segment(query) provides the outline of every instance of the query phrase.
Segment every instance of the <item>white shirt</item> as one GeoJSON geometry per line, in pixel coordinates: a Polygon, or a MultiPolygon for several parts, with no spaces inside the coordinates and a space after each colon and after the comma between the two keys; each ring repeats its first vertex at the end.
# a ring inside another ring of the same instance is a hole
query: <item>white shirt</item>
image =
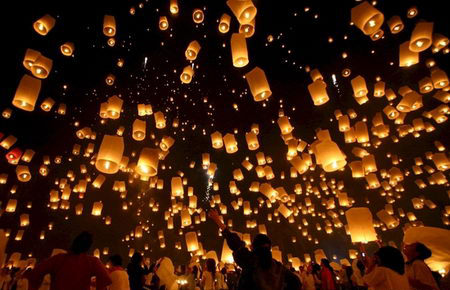
{"type": "Polygon", "coordinates": [[[316,289],[315,284],[314,276],[312,274],[304,273],[302,276],[302,280],[303,286],[305,290],[314,290],[316,289]]]}
{"type": "Polygon", "coordinates": [[[213,280],[212,273],[208,272],[209,271],[204,271],[203,274],[203,279],[201,280],[205,281],[204,284],[204,290],[214,290],[215,288],[214,282],[213,280]]]}
{"type": "MultiPolygon", "coordinates": [[[[439,288],[428,266],[421,260],[416,260],[411,264],[406,264],[405,267],[405,272],[408,278],[412,279],[417,280],[423,284],[434,287],[436,290],[439,289],[439,288]]],[[[421,290],[416,288],[412,287],[410,288],[413,290],[421,290]]]]}
{"type": "Polygon", "coordinates": [[[116,270],[110,273],[110,277],[112,281],[112,283],[109,287],[110,290],[130,290],[129,278],[127,272],[123,270],[116,270]]]}
{"type": "Polygon", "coordinates": [[[374,290],[410,290],[410,288],[406,275],[407,274],[401,275],[394,271],[386,267],[376,266],[371,272],[363,276],[363,281],[370,287],[374,290]]]}

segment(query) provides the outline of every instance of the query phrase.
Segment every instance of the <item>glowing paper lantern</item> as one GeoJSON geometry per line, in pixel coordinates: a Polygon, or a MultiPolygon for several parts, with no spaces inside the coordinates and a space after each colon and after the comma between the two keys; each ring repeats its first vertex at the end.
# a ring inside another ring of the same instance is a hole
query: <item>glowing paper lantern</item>
{"type": "Polygon", "coordinates": [[[258,67],[255,67],[255,68],[246,74],[245,76],[251,92],[253,96],[255,101],[259,102],[265,100],[270,97],[272,93],[269,86],[266,76],[263,70],[258,67]]]}
{"type": "Polygon", "coordinates": [[[249,61],[247,47],[245,35],[241,33],[233,33],[231,39],[231,46],[232,58],[233,66],[236,67],[243,67],[247,65],[249,61]]]}
{"type": "Polygon", "coordinates": [[[41,81],[32,77],[28,75],[24,75],[20,81],[18,86],[14,97],[11,103],[16,107],[26,111],[33,111],[36,102],[40,91],[41,85],[41,81]]]}
{"type": "Polygon", "coordinates": [[[132,135],[133,139],[137,141],[141,141],[145,139],[146,133],[146,124],[145,120],[141,120],[137,119],[133,122],[132,135]]]}
{"type": "Polygon", "coordinates": [[[104,135],[97,157],[95,165],[98,170],[103,173],[109,174],[113,174],[118,172],[120,163],[123,155],[124,149],[124,145],[123,138],[119,136],[104,135]]]}
{"type": "Polygon", "coordinates": [[[156,176],[158,171],[158,165],[159,161],[158,154],[158,149],[155,149],[144,147],[141,151],[136,167],[136,173],[137,173],[143,178],[147,180],[150,177],[156,176]]]}
{"type": "Polygon", "coordinates": [[[37,20],[37,21],[33,23],[33,27],[36,32],[41,35],[45,36],[54,26],[56,21],[55,18],[54,18],[48,14],[46,14],[41,18],[37,20]]]}
{"type": "Polygon", "coordinates": [[[319,106],[328,102],[329,98],[329,97],[326,90],[326,84],[323,80],[319,79],[317,79],[312,83],[308,85],[308,90],[314,103],[314,105],[319,106]]]}
{"type": "Polygon", "coordinates": [[[166,16],[161,16],[159,19],[159,29],[162,31],[164,31],[168,29],[169,25],[169,24],[168,20],[166,16]]]}
{"type": "Polygon", "coordinates": [[[176,0],[170,0],[170,4],[169,9],[172,14],[177,14],[179,12],[178,1],[176,0]]]}
{"type": "Polygon", "coordinates": [[[105,36],[110,37],[111,37],[115,36],[116,32],[116,24],[115,17],[110,15],[105,15],[103,21],[103,32],[105,36]]]}
{"type": "Polygon", "coordinates": [[[181,223],[183,227],[191,226],[192,222],[191,216],[188,209],[185,209],[181,210],[181,223]]]}
{"type": "Polygon", "coordinates": [[[240,24],[244,24],[248,23],[254,19],[256,15],[257,11],[257,10],[252,1],[250,0],[228,0],[227,4],[239,22],[240,24]]]}
{"type": "Polygon", "coordinates": [[[449,81],[446,72],[438,68],[433,68],[431,71],[431,78],[433,82],[433,84],[436,89],[440,89],[448,86],[449,85],[449,81]]]}
{"type": "Polygon", "coordinates": [[[213,133],[212,132],[211,137],[212,147],[215,149],[219,149],[223,147],[223,143],[222,134],[219,132],[217,131],[213,133]]]}
{"type": "Polygon", "coordinates": [[[31,71],[31,69],[33,65],[36,60],[41,54],[40,52],[32,49],[27,49],[24,57],[23,64],[26,69],[31,71]]]}
{"type": "Polygon", "coordinates": [[[192,67],[189,65],[183,69],[182,75],[181,73],[180,77],[180,81],[181,79],[182,83],[189,84],[192,80],[193,74],[194,76],[194,71],[192,67]]]}
{"type": "Polygon", "coordinates": [[[55,101],[51,98],[49,97],[47,98],[42,102],[40,106],[43,111],[48,112],[50,111],[55,103],[55,101]]]}
{"type": "Polygon", "coordinates": [[[365,1],[351,9],[351,20],[354,24],[357,27],[366,35],[371,35],[379,30],[379,29],[383,23],[384,19],[384,15],[377,9],[371,5],[366,1],[365,1]]]}
{"type": "Polygon", "coordinates": [[[196,42],[195,40],[191,42],[190,42],[185,52],[186,59],[192,61],[196,59],[201,47],[197,40],[196,42]]]}
{"type": "Polygon", "coordinates": [[[318,165],[322,165],[323,169],[327,172],[333,172],[342,168],[347,164],[346,160],[346,156],[341,151],[336,143],[330,140],[321,140],[313,143],[313,149],[316,159],[318,165]]]}
{"type": "Polygon", "coordinates": [[[172,196],[178,197],[182,197],[184,195],[184,191],[181,177],[172,177],[171,182],[171,190],[172,196]]]}
{"type": "Polygon", "coordinates": [[[236,139],[235,138],[234,134],[228,133],[223,137],[223,139],[225,146],[226,151],[228,154],[232,154],[236,152],[237,152],[238,148],[236,139]]]}
{"type": "Polygon", "coordinates": [[[202,10],[200,9],[194,9],[193,11],[192,18],[193,16],[193,21],[198,24],[203,22],[204,20],[204,14],[202,10]]]}
{"type": "Polygon", "coordinates": [[[357,98],[363,97],[367,95],[368,91],[365,80],[362,76],[358,75],[358,76],[352,79],[351,81],[352,89],[353,87],[354,96],[357,98]]]}
{"type": "Polygon", "coordinates": [[[161,139],[160,146],[161,150],[166,151],[168,151],[169,150],[172,145],[173,147],[173,145],[175,141],[176,140],[169,136],[163,136],[162,141],[161,139]]]}
{"type": "Polygon", "coordinates": [[[98,202],[94,202],[93,205],[91,213],[94,216],[100,216],[102,212],[103,207],[103,203],[100,201],[98,202]]]}
{"type": "Polygon", "coordinates": [[[402,31],[404,27],[404,25],[400,17],[398,16],[392,16],[387,22],[388,25],[392,34],[396,34],[402,31]]]}
{"type": "Polygon", "coordinates": [[[360,207],[355,207],[357,208],[352,208],[346,211],[345,214],[347,221],[352,243],[356,243],[360,242],[363,243],[367,243],[371,241],[377,241],[377,236],[373,224],[372,214],[368,208],[360,207]]]}
{"type": "Polygon", "coordinates": [[[248,145],[248,149],[251,150],[256,150],[259,148],[259,144],[257,136],[254,132],[249,132],[245,134],[245,137],[248,145]]]}
{"type": "Polygon", "coordinates": [[[22,182],[28,182],[30,179],[31,181],[31,174],[28,167],[29,166],[19,165],[16,167],[16,171],[17,179],[22,182]]]}
{"type": "Polygon", "coordinates": [[[421,52],[425,50],[431,46],[432,42],[433,27],[433,23],[431,22],[418,22],[413,30],[409,44],[409,50],[413,52],[421,52]]]}
{"type": "Polygon", "coordinates": [[[121,111],[123,103],[123,100],[117,96],[115,95],[111,96],[113,97],[108,98],[106,109],[107,116],[111,119],[118,119],[120,116],[121,111]]]}
{"type": "Polygon", "coordinates": [[[60,50],[62,54],[66,56],[70,56],[72,55],[75,48],[73,43],[71,42],[66,42],[60,46],[60,50]]]}
{"type": "Polygon", "coordinates": [[[418,52],[414,52],[409,49],[409,41],[405,41],[407,42],[402,43],[399,48],[399,66],[402,67],[408,67],[418,63],[419,61],[419,54],[418,52]]]}
{"type": "Polygon", "coordinates": [[[295,127],[292,127],[287,116],[281,116],[277,121],[278,124],[281,132],[283,135],[291,133],[294,128],[295,127]]]}
{"type": "Polygon", "coordinates": [[[228,14],[224,13],[221,17],[220,19],[218,28],[221,33],[227,33],[229,30],[231,17],[228,14]]]}
{"type": "Polygon", "coordinates": [[[399,224],[399,222],[394,216],[390,215],[385,209],[378,211],[376,214],[379,219],[390,229],[396,228],[399,224]]]}

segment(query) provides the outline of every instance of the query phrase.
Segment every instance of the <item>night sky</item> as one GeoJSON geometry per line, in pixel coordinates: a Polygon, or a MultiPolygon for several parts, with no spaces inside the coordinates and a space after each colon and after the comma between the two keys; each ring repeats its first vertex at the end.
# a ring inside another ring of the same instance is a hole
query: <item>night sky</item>
{"type": "MultiPolygon", "coordinates": [[[[9,199],[18,199],[15,213],[0,213],[0,228],[12,231],[6,253],[19,252],[41,259],[48,256],[54,248],[67,248],[72,238],[84,229],[94,233],[94,249],[108,247],[110,252],[127,256],[131,247],[153,260],[166,255],[177,264],[189,262],[184,233],[196,230],[205,251],[215,250],[220,258],[222,240],[215,225],[210,220],[180,230],[180,214],[174,214],[174,229],[168,230],[163,213],[171,207],[170,179],[182,171],[198,198],[198,208],[209,210],[208,177],[201,165],[202,153],[209,153],[212,162],[219,165],[213,181],[219,183],[219,191],[209,190],[210,195],[218,194],[229,212],[223,218],[233,220],[233,229],[254,236],[259,228],[247,229],[244,222],[249,219],[265,224],[274,246],[279,246],[286,260],[289,253],[302,259],[304,254],[322,248],[329,257],[348,258],[348,248],[355,248],[343,228],[333,228],[333,234],[324,233],[325,218],[299,212],[293,224],[280,215],[267,222],[267,217],[278,205],[258,207],[257,198],[266,196],[248,190],[252,181],[270,182],[274,188],[282,186],[289,194],[294,193],[295,184],[302,184],[303,192],[292,205],[305,204],[306,181],[319,188],[321,197],[310,194],[316,213],[324,213],[328,221],[333,222],[321,198],[331,198],[319,186],[322,169],[319,165],[296,178],[289,177],[291,164],[285,159],[287,150],[276,122],[281,109],[290,119],[294,136],[311,144],[317,128],[328,129],[333,140],[348,157],[345,170],[325,174],[327,183],[333,178],[346,184],[343,191],[355,200],[354,206],[368,206],[373,214],[384,208],[387,199],[380,194],[382,188],[367,190],[365,178],[353,179],[348,163],[360,159],[351,152],[354,147],[362,147],[376,157],[379,178],[381,169],[400,168],[406,176],[401,183],[404,189],[392,205],[401,225],[391,230],[376,229],[384,243],[393,240],[399,246],[403,236],[402,227],[409,219],[399,216],[397,208],[413,213],[427,226],[449,228],[441,221],[445,206],[449,204],[448,184],[429,185],[427,171],[417,177],[412,171],[415,157],[421,157],[425,164],[435,168],[433,162],[425,158],[425,152],[439,153],[433,142],[439,140],[447,149],[450,145],[448,122],[438,123],[421,115],[444,103],[432,97],[436,91],[423,95],[423,107],[406,115],[404,123],[411,124],[413,119],[421,117],[436,128],[433,132],[422,131],[417,139],[411,133],[394,143],[391,136],[398,136],[397,125],[383,114],[384,123],[390,125],[390,135],[377,147],[363,147],[357,143],[345,143],[334,114],[338,108],[344,114],[351,108],[358,114],[351,124],[366,118],[371,140],[372,117],[389,103],[386,97],[373,98],[373,89],[377,76],[396,92],[395,106],[401,98],[397,89],[406,85],[418,91],[418,81],[431,74],[424,61],[432,57],[440,69],[448,70],[448,52],[432,53],[431,48],[420,53],[420,63],[407,68],[398,68],[398,45],[408,40],[418,20],[434,21],[434,32],[448,36],[448,11],[442,8],[442,1],[379,1],[375,6],[385,15],[384,38],[374,41],[350,24],[350,9],[361,2],[353,1],[285,1],[253,0],[257,10],[255,34],[247,40],[249,64],[241,69],[232,66],[230,44],[231,34],[239,29],[239,23],[224,1],[179,0],[179,14],[169,13],[169,0],[131,1],[34,1],[14,4],[1,10],[9,17],[2,17],[2,79],[0,83],[0,111],[11,107],[13,115],[8,119],[0,118],[0,132],[18,139],[12,148],[31,149],[36,152],[30,163],[19,162],[29,166],[32,177],[29,182],[18,182],[15,172],[16,166],[8,163],[5,157],[8,151],[0,147],[0,173],[8,173],[8,182],[0,185],[0,208],[4,210],[9,199]],[[83,200],[72,191],[69,210],[49,208],[49,191],[59,187],[54,183],[72,170],[76,176],[71,188],[87,176],[80,173],[80,165],[85,164],[92,181],[99,173],[87,157],[72,155],[73,144],[80,144],[82,154],[89,142],[93,142],[97,154],[103,135],[115,135],[118,126],[124,126],[125,156],[136,163],[142,147],[156,148],[163,135],[172,136],[176,141],[165,160],[159,162],[158,178],[164,180],[164,190],[149,188],[149,183],[136,178],[129,184],[130,174],[125,172],[109,175],[100,190],[88,185],[83,200]],[[28,72],[21,63],[28,47],[34,49],[53,60],[53,69],[43,82],[34,112],[22,111],[11,104],[19,79],[28,72]],[[273,95],[265,102],[255,102],[243,76],[257,65],[264,70],[273,95]],[[312,82],[307,69],[316,69],[323,75],[330,101],[320,106],[314,106],[307,87],[312,82]],[[273,158],[272,168],[276,178],[269,181],[257,177],[255,170],[247,171],[240,163],[247,157],[255,165],[257,151],[273,158]],[[195,64],[195,74],[190,84],[181,84],[180,75],[186,64],[185,49],[193,39],[202,45],[195,64]],[[214,131],[235,134],[239,149],[234,155],[212,148],[210,136],[214,131]],[[113,95],[119,95],[124,102],[119,120],[101,119],[99,115],[100,104],[113,95]],[[369,101],[361,106],[355,101],[350,81],[359,74],[366,79],[369,101]],[[138,117],[136,106],[140,103],[151,104],[154,112],[163,111],[167,121],[166,129],[156,129],[153,115],[138,117]],[[102,30],[104,14],[115,15],[117,30],[114,47],[110,47],[102,30]],[[32,22],[49,13],[57,20],[54,28],[45,36],[36,34],[32,22]],[[244,137],[254,123],[259,124],[259,150],[249,151],[244,137]],[[144,142],[131,139],[132,124],[137,117],[148,123],[144,142]],[[400,34],[391,34],[385,21],[398,14],[406,25],[400,34]],[[252,209],[258,208],[258,213],[244,217],[242,207],[235,211],[230,204],[239,198],[250,202],[252,209]],[[414,210],[411,198],[423,196],[438,205],[435,209],[414,210]],[[231,194],[228,187],[235,168],[241,168],[245,178],[235,182],[242,193],[238,196],[231,194]],[[230,32],[223,34],[218,31],[218,20],[224,12],[231,16],[230,32]],[[84,127],[89,127],[98,134],[96,140],[79,140],[75,132],[84,127]],[[149,227],[141,239],[124,240],[139,224],[149,227]],[[74,42],[74,56],[62,56],[59,46],[68,41],[74,42]],[[115,180],[126,181],[127,193],[125,198],[111,188],[115,180]],[[40,110],[40,104],[47,96],[57,101],[50,113],[40,110]],[[202,24],[194,24],[191,12],[196,8],[202,9],[206,17],[202,24]],[[45,177],[38,173],[44,155],[50,156],[49,174],[45,177]],[[90,215],[94,201],[104,201],[101,217],[90,215]],[[170,28],[164,32],[158,28],[159,16],[167,16],[170,28]],[[20,228],[19,217],[23,213],[30,214],[30,226],[20,228]],[[417,5],[420,14],[410,20],[406,16],[408,8],[417,5]],[[160,248],[157,232],[164,229],[166,248],[160,248]],[[387,153],[396,154],[402,161],[399,165],[393,165],[387,153]],[[60,115],[55,112],[61,102],[67,105],[66,115],[60,115]],[[75,215],[75,206],[78,202],[84,204],[83,215],[75,215]],[[116,76],[113,86],[106,85],[105,79],[110,73],[116,76]],[[153,212],[149,205],[151,198],[159,203],[159,211],[153,212]],[[413,181],[422,178],[428,186],[420,190],[413,181]],[[13,240],[19,229],[25,229],[22,241],[13,240]],[[312,240],[303,236],[299,227],[307,228],[312,240]],[[60,165],[53,163],[55,155],[64,157],[60,165]],[[351,69],[350,77],[342,77],[342,69],[351,69]],[[112,217],[112,225],[104,225],[105,216],[112,217]],[[179,119],[179,128],[172,128],[173,119],[179,119]],[[116,65],[119,58],[124,60],[123,68],[116,65]],[[175,249],[175,242],[181,242],[182,250],[175,249]],[[39,236],[44,229],[46,238],[40,241],[39,236]],[[15,184],[18,190],[14,194],[9,191],[15,184]],[[128,204],[128,210],[122,210],[123,201],[128,204]],[[322,231],[316,231],[316,222],[321,225],[322,231]],[[54,223],[53,230],[47,229],[50,222],[54,223]],[[194,168],[189,167],[191,160],[196,162],[194,168]],[[294,235],[298,242],[291,243],[294,235]],[[280,178],[282,170],[286,177],[280,178]]],[[[335,213],[349,208],[340,207],[336,198],[335,213]]],[[[176,200],[189,204],[185,185],[185,198],[176,200]]],[[[341,222],[346,224],[345,215],[338,215],[341,222]]]]}

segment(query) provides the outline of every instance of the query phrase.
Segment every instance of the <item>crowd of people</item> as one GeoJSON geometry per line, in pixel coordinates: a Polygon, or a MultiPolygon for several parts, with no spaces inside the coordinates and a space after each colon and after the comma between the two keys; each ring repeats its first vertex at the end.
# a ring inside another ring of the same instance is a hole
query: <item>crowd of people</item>
{"type": "Polygon", "coordinates": [[[445,290],[450,289],[446,283],[448,277],[441,280],[439,274],[432,272],[424,261],[432,255],[431,251],[424,245],[420,243],[405,245],[402,252],[396,248],[389,246],[382,247],[371,257],[362,256],[353,260],[352,265],[343,265],[337,269],[332,267],[327,259],[322,259],[320,264],[310,263],[297,269],[284,265],[272,258],[271,241],[267,235],[260,234],[256,235],[249,249],[236,233],[230,231],[222,222],[217,212],[213,210],[208,213],[210,217],[218,226],[232,251],[236,267],[218,267],[215,259],[206,259],[202,265],[195,263],[180,266],[175,269],[170,259],[163,258],[152,264],[144,260],[142,254],[134,253],[128,265],[124,269],[122,257],[118,255],[111,255],[106,266],[96,257],[87,255],[94,239],[90,233],[83,232],[75,238],[69,252],[57,254],[38,264],[33,269],[3,268],[0,277],[0,290],[89,290],[93,289],[106,290],[198,290],[220,290],[231,289],[248,290],[252,289],[271,290],[366,290],[445,290]]]}

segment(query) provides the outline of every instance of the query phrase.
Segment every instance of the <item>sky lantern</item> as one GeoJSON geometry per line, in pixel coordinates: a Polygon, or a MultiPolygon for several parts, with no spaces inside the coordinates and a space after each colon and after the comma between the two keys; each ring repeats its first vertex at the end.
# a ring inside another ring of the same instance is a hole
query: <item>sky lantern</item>
{"type": "Polygon", "coordinates": [[[201,46],[198,41],[195,40],[190,42],[185,52],[186,59],[192,61],[196,59],[199,52],[201,48],[201,46]]]}
{"type": "Polygon", "coordinates": [[[233,33],[231,39],[231,49],[233,66],[238,68],[246,66],[249,62],[247,47],[246,39],[244,34],[242,33],[233,33]]]}
{"type": "Polygon", "coordinates": [[[265,100],[270,97],[272,93],[269,86],[266,76],[263,70],[258,67],[255,67],[255,68],[246,74],[245,76],[251,92],[253,96],[255,101],[259,102],[265,100]]]}
{"type": "Polygon", "coordinates": [[[404,26],[403,22],[399,16],[392,16],[387,22],[388,25],[391,33],[394,34],[396,34],[402,31],[404,27],[404,26]]]}
{"type": "Polygon", "coordinates": [[[24,59],[23,60],[23,64],[26,69],[30,71],[31,71],[33,65],[36,60],[41,54],[39,51],[28,48],[25,53],[24,59]]]}
{"type": "Polygon", "coordinates": [[[337,144],[329,139],[324,139],[326,140],[321,140],[314,142],[312,146],[314,153],[316,157],[316,161],[318,165],[322,165],[322,168],[327,172],[332,172],[338,170],[342,168],[346,165],[346,157],[339,148],[337,144]]]}
{"type": "Polygon", "coordinates": [[[181,197],[184,195],[184,191],[181,177],[172,177],[171,182],[171,190],[172,196],[177,197],[181,197]]]}
{"type": "Polygon", "coordinates": [[[234,134],[228,133],[223,137],[223,139],[226,151],[228,154],[232,154],[238,151],[238,145],[236,140],[234,134]]]}
{"type": "Polygon", "coordinates": [[[75,48],[73,42],[66,42],[60,46],[60,50],[63,55],[67,56],[71,56],[73,53],[75,48]]]}
{"type": "Polygon", "coordinates": [[[371,35],[377,31],[380,28],[384,21],[384,15],[377,9],[366,1],[365,1],[360,4],[356,6],[351,9],[351,20],[354,24],[357,27],[366,35],[371,35]]]}
{"type": "Polygon", "coordinates": [[[103,32],[105,36],[110,37],[114,37],[116,33],[116,24],[115,17],[110,15],[104,15],[103,24],[103,32]]]}
{"type": "Polygon", "coordinates": [[[255,18],[257,12],[256,8],[251,0],[243,0],[245,1],[237,0],[230,0],[226,2],[229,8],[230,8],[240,24],[244,24],[248,23],[255,18]]]}
{"type": "Polygon", "coordinates": [[[166,16],[160,16],[159,21],[159,29],[162,31],[164,31],[168,29],[169,28],[169,24],[168,20],[166,16]]]}
{"type": "Polygon", "coordinates": [[[30,179],[31,181],[31,174],[29,170],[28,166],[23,165],[19,165],[16,167],[16,171],[17,179],[22,182],[28,182],[30,179]]]}
{"type": "Polygon", "coordinates": [[[146,124],[145,120],[141,120],[137,119],[133,122],[132,135],[133,139],[137,141],[141,141],[145,139],[146,133],[146,124]]]}
{"type": "Polygon", "coordinates": [[[96,202],[94,202],[92,208],[91,214],[94,216],[100,216],[102,212],[103,207],[103,203],[100,201],[96,202]]]}
{"type": "Polygon", "coordinates": [[[247,140],[248,149],[254,151],[252,150],[257,150],[259,147],[259,142],[257,136],[254,132],[249,132],[245,134],[246,142],[247,140]]]}
{"type": "Polygon", "coordinates": [[[171,14],[178,14],[179,10],[178,1],[176,0],[170,0],[169,11],[170,9],[171,14]]]}
{"type": "Polygon", "coordinates": [[[158,154],[158,149],[148,148],[149,147],[144,147],[141,151],[139,157],[136,167],[136,171],[140,176],[146,180],[150,177],[156,176],[158,172],[158,165],[159,161],[158,154]]]}
{"type": "Polygon", "coordinates": [[[369,135],[366,123],[361,121],[359,121],[355,123],[355,132],[356,138],[358,143],[364,143],[369,142],[369,135]]]}
{"type": "Polygon", "coordinates": [[[431,70],[431,77],[433,84],[436,89],[441,89],[448,86],[449,85],[449,81],[446,72],[436,67],[431,70]]]}
{"type": "Polygon", "coordinates": [[[221,33],[227,33],[229,30],[231,18],[229,14],[224,13],[221,17],[220,19],[218,28],[221,33]]]}
{"type": "Polygon", "coordinates": [[[52,98],[48,97],[41,103],[41,105],[40,106],[43,111],[47,112],[51,111],[52,108],[55,103],[55,102],[52,98]]]}
{"type": "Polygon", "coordinates": [[[326,83],[318,77],[314,82],[308,85],[308,90],[310,94],[315,106],[319,106],[328,102],[329,98],[329,97],[326,90],[326,83]]]}
{"type": "Polygon", "coordinates": [[[180,76],[181,81],[185,84],[189,84],[192,80],[193,74],[194,76],[194,71],[192,67],[192,66],[189,65],[185,67],[184,68],[181,75],[180,76]]]}
{"type": "Polygon", "coordinates": [[[154,113],[154,117],[156,126],[156,128],[161,129],[165,128],[166,126],[166,120],[164,114],[160,111],[154,113]]]}
{"type": "Polygon", "coordinates": [[[47,14],[46,14],[35,22],[33,23],[33,27],[35,31],[39,34],[43,36],[47,35],[50,30],[54,27],[56,20],[51,15],[47,14]]]}
{"type": "Polygon", "coordinates": [[[352,243],[366,243],[377,240],[377,235],[374,228],[373,223],[372,214],[368,208],[360,207],[355,207],[346,211],[345,214],[347,221],[351,237],[352,243]]]}
{"type": "Polygon", "coordinates": [[[413,52],[421,52],[429,48],[432,44],[433,27],[433,23],[431,22],[418,22],[412,32],[410,41],[409,42],[409,50],[413,52]]]}
{"type": "Polygon", "coordinates": [[[215,149],[219,149],[223,147],[223,143],[222,134],[220,132],[216,131],[210,135],[212,144],[212,147],[215,149]]]}
{"type": "Polygon", "coordinates": [[[402,43],[399,48],[399,66],[402,67],[409,67],[419,62],[419,54],[418,52],[414,52],[409,49],[410,45],[410,41],[405,41],[407,42],[402,43]]]}
{"type": "Polygon", "coordinates": [[[191,231],[186,233],[185,236],[186,241],[187,249],[189,252],[194,252],[198,250],[199,248],[198,240],[197,239],[197,235],[195,231],[191,231]]]}
{"type": "Polygon", "coordinates": [[[33,111],[41,88],[41,81],[32,77],[28,75],[24,75],[20,81],[13,99],[12,104],[16,107],[26,111],[33,111]]]}
{"type": "Polygon", "coordinates": [[[355,98],[359,98],[364,97],[368,94],[368,91],[365,79],[362,76],[358,75],[358,76],[352,79],[351,82],[355,98]]]}
{"type": "Polygon", "coordinates": [[[124,142],[122,137],[118,136],[108,135],[104,135],[102,142],[99,149],[95,165],[100,172],[108,174],[113,174],[119,171],[119,165],[121,161],[124,150],[124,142]]]}
{"type": "Polygon", "coordinates": [[[295,127],[292,127],[287,116],[281,116],[277,121],[278,124],[281,132],[284,136],[284,134],[288,134],[292,132],[294,128],[295,127]]]}
{"type": "Polygon", "coordinates": [[[252,37],[255,31],[255,18],[253,18],[249,23],[241,24],[240,23],[239,29],[239,33],[243,33],[244,34],[246,38],[248,38],[252,37]]]}
{"type": "Polygon", "coordinates": [[[106,111],[108,118],[113,119],[118,119],[120,116],[121,111],[123,103],[123,100],[117,96],[115,95],[114,95],[108,99],[106,107],[106,111]]]}
{"type": "Polygon", "coordinates": [[[194,9],[193,12],[192,17],[194,22],[198,24],[203,22],[204,20],[204,14],[202,10],[200,9],[194,9]]]}
{"type": "Polygon", "coordinates": [[[163,136],[162,140],[161,138],[160,146],[161,150],[166,151],[168,151],[173,145],[175,141],[175,139],[169,136],[163,136]]]}

